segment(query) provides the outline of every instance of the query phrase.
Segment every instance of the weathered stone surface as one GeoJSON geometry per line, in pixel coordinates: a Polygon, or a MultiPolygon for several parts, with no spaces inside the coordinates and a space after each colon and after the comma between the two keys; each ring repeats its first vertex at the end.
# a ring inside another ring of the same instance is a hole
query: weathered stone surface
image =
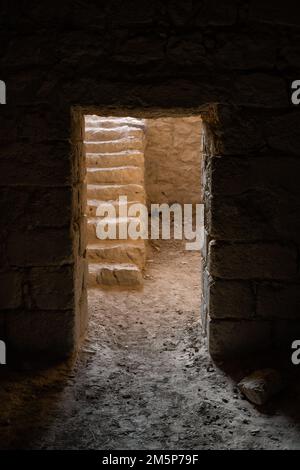
{"type": "MultiPolygon", "coordinates": [[[[237,10],[237,6],[234,0],[229,0],[226,4],[226,8],[220,8],[217,0],[211,1],[207,0],[198,5],[197,6],[197,13],[193,15],[194,20],[196,25],[201,26],[208,24],[217,26],[228,25],[234,24],[236,20],[237,10]]],[[[176,3],[178,6],[178,2],[173,2],[176,3]]]]}
{"type": "Polygon", "coordinates": [[[69,187],[43,187],[37,186],[25,187],[21,186],[11,187],[4,188],[0,195],[0,210],[2,217],[3,230],[27,230],[36,227],[62,227],[70,224],[73,215],[72,196],[69,187]],[[7,207],[13,207],[13,211],[8,211],[7,207]]]}
{"type": "Polygon", "coordinates": [[[9,270],[0,273],[0,309],[14,309],[20,307],[22,304],[22,283],[23,277],[21,272],[9,270]]]}
{"type": "Polygon", "coordinates": [[[131,137],[133,138],[127,137],[121,138],[117,140],[107,141],[85,141],[86,153],[107,153],[120,152],[126,150],[134,150],[139,151],[143,150],[143,142],[138,138],[131,137]]]}
{"type": "Polygon", "coordinates": [[[127,184],[134,183],[139,184],[143,183],[144,179],[144,173],[142,169],[138,167],[132,166],[120,166],[114,167],[107,168],[89,168],[87,171],[87,182],[90,184],[127,184]]]}
{"type": "Polygon", "coordinates": [[[102,129],[113,130],[115,134],[115,137],[120,137],[119,130],[121,134],[125,132],[124,129],[126,129],[126,134],[132,129],[145,130],[146,120],[144,119],[127,116],[123,117],[119,116],[117,117],[113,116],[89,115],[85,115],[84,120],[88,129],[93,128],[98,128],[102,129]]]}
{"type": "Polygon", "coordinates": [[[271,284],[263,284],[258,286],[257,295],[257,315],[262,317],[271,318],[293,319],[300,318],[300,285],[298,284],[286,285],[278,283],[273,283],[271,284]]]}
{"type": "Polygon", "coordinates": [[[238,319],[249,318],[253,318],[255,311],[255,300],[254,291],[250,283],[241,281],[230,281],[216,280],[209,285],[210,294],[209,309],[211,319],[212,318],[229,318],[227,319],[234,318],[238,319]]]}
{"type": "Polygon", "coordinates": [[[246,75],[238,78],[236,85],[237,104],[261,107],[274,108],[283,108],[289,105],[285,82],[282,78],[260,73],[255,73],[250,75],[246,75]]]}
{"type": "Polygon", "coordinates": [[[105,201],[117,200],[121,196],[127,196],[129,201],[136,201],[143,202],[145,197],[144,189],[143,185],[130,183],[126,185],[124,184],[110,184],[102,185],[88,184],[87,189],[87,193],[88,199],[95,199],[105,201]]]}
{"type": "Polygon", "coordinates": [[[281,351],[283,355],[289,359],[292,352],[291,346],[294,340],[300,340],[300,324],[299,319],[293,318],[282,319],[278,318],[272,320],[272,347],[277,350],[281,351]]]}
{"type": "Polygon", "coordinates": [[[203,259],[206,259],[207,257],[208,251],[209,239],[207,230],[204,227],[203,236],[203,244],[201,248],[201,254],[203,259]]]}
{"type": "Polygon", "coordinates": [[[49,357],[59,357],[66,356],[72,352],[77,346],[77,337],[78,333],[76,325],[74,323],[74,314],[73,310],[53,311],[48,310],[44,311],[16,311],[7,316],[6,324],[7,326],[7,336],[8,342],[7,346],[11,351],[20,352],[26,351],[26,353],[41,353],[49,355],[49,357]]]}
{"type": "Polygon", "coordinates": [[[131,0],[125,4],[121,1],[118,1],[113,10],[115,12],[111,16],[113,23],[119,25],[123,26],[127,26],[139,25],[143,27],[152,23],[153,19],[155,15],[155,4],[150,3],[144,0],[140,2],[135,0],[131,0]]]}
{"type": "Polygon", "coordinates": [[[6,325],[6,319],[7,313],[2,312],[0,316],[0,338],[4,341],[6,342],[7,338],[6,325]]]}
{"type": "Polygon", "coordinates": [[[132,37],[126,38],[125,42],[120,42],[119,46],[116,52],[113,57],[116,62],[119,63],[141,65],[154,63],[159,61],[163,59],[164,55],[164,42],[161,38],[145,36],[141,36],[137,37],[132,37]]]}
{"type": "Polygon", "coordinates": [[[47,266],[56,265],[71,262],[73,258],[73,251],[71,234],[69,229],[53,229],[35,230],[23,232],[12,232],[6,244],[7,248],[7,255],[9,263],[13,266],[47,266]]]}
{"type": "Polygon", "coordinates": [[[17,129],[19,139],[27,139],[31,141],[39,142],[64,141],[67,143],[70,137],[71,131],[71,120],[66,113],[59,109],[55,111],[46,106],[43,110],[42,106],[32,110],[25,107],[19,114],[17,129]]]}
{"type": "Polygon", "coordinates": [[[28,228],[33,226],[44,227],[58,227],[69,226],[73,215],[75,216],[75,212],[72,203],[72,195],[69,188],[40,188],[36,188],[31,195],[31,201],[28,206],[27,204],[26,217],[29,222],[27,226],[28,228]]]}
{"type": "Polygon", "coordinates": [[[295,67],[299,68],[300,66],[300,51],[299,42],[298,40],[291,43],[282,46],[281,53],[283,63],[281,64],[283,68],[288,67],[295,67]]]}
{"type": "Polygon", "coordinates": [[[202,64],[206,57],[206,51],[203,43],[202,42],[202,35],[198,33],[194,33],[182,38],[180,41],[177,36],[171,37],[168,42],[167,49],[167,55],[169,59],[173,62],[177,64],[184,65],[189,65],[195,63],[202,64]]]}
{"type": "MultiPolygon", "coordinates": [[[[212,238],[218,240],[249,240],[266,239],[268,240],[274,236],[274,229],[268,219],[268,204],[261,205],[262,198],[267,202],[267,197],[256,192],[250,192],[236,196],[232,196],[226,197],[217,195],[207,200],[207,207],[209,211],[211,234],[212,238]],[[259,198],[255,197],[259,194],[259,198]]],[[[274,203],[273,198],[270,194],[270,202],[273,209],[274,203]]]]}
{"type": "Polygon", "coordinates": [[[1,145],[2,155],[0,162],[0,185],[7,186],[24,185],[24,180],[27,185],[33,185],[62,186],[70,184],[71,180],[71,168],[70,153],[71,149],[69,143],[61,143],[61,142],[42,144],[36,144],[19,141],[18,143],[9,143],[1,145]]]}
{"type": "Polygon", "coordinates": [[[245,395],[248,400],[257,405],[262,405],[266,403],[270,398],[278,393],[282,390],[283,386],[282,378],[280,373],[273,369],[263,369],[254,372],[250,375],[246,377],[239,382],[238,386],[241,392],[245,395]]]}
{"type": "Polygon", "coordinates": [[[142,269],[145,265],[145,248],[143,240],[133,241],[121,240],[100,242],[93,244],[89,244],[87,247],[87,252],[88,258],[91,263],[97,263],[95,262],[104,263],[110,262],[119,263],[133,263],[142,269]]]}
{"type": "Polygon", "coordinates": [[[255,190],[264,191],[269,191],[273,194],[281,195],[284,190],[297,194],[300,192],[298,180],[296,175],[289,171],[292,165],[296,171],[300,171],[300,159],[295,161],[295,159],[285,156],[281,158],[267,157],[263,157],[258,160],[254,157],[250,158],[245,157],[243,158],[226,156],[213,158],[211,162],[212,172],[211,190],[213,194],[228,195],[236,195],[255,190]]]}
{"type": "Polygon", "coordinates": [[[283,199],[282,196],[282,190],[278,188],[278,196],[274,204],[274,192],[271,190],[250,190],[244,193],[230,196],[216,195],[207,200],[207,209],[209,214],[210,220],[211,237],[215,239],[228,240],[260,240],[281,239],[298,243],[300,232],[300,219],[295,219],[295,213],[300,210],[300,204],[296,195],[283,199]]]}
{"type": "Polygon", "coordinates": [[[143,167],[144,163],[144,157],[143,153],[138,151],[133,151],[129,152],[123,151],[125,152],[117,152],[106,154],[105,153],[99,154],[87,153],[86,158],[87,166],[93,168],[106,168],[120,166],[126,166],[126,165],[139,167],[143,167]]]}
{"type": "Polygon", "coordinates": [[[141,272],[138,268],[131,265],[121,265],[119,266],[114,266],[113,269],[109,266],[103,266],[99,271],[97,277],[97,283],[101,285],[108,286],[112,286],[116,285],[119,286],[138,287],[142,285],[143,281],[141,272]]]}
{"type": "Polygon", "coordinates": [[[32,301],[36,309],[41,310],[71,310],[73,307],[74,298],[73,287],[74,284],[73,279],[73,266],[62,266],[64,267],[52,268],[33,268],[30,277],[32,301]]]}
{"type": "MultiPolygon", "coordinates": [[[[292,154],[298,156],[300,155],[300,138],[297,129],[299,129],[300,121],[300,113],[295,111],[281,116],[274,117],[267,122],[266,129],[267,141],[270,147],[276,151],[287,154],[292,154]]],[[[288,167],[286,167],[286,171],[288,172],[288,167]]],[[[292,177],[292,173],[290,173],[290,177],[292,177]]],[[[294,164],[298,164],[295,161],[294,164]]]]}
{"type": "Polygon", "coordinates": [[[226,279],[294,279],[297,273],[297,255],[294,248],[286,246],[282,246],[276,243],[227,243],[212,241],[209,248],[210,257],[209,262],[209,271],[211,275],[226,279]]]}
{"type": "Polygon", "coordinates": [[[299,10],[297,10],[298,4],[296,0],[290,0],[288,5],[279,2],[275,4],[272,0],[265,0],[262,2],[258,0],[254,0],[251,4],[249,11],[249,17],[251,20],[258,21],[264,23],[270,24],[285,25],[293,25],[300,26],[300,22],[297,13],[295,16],[295,12],[299,10]]]}
{"type": "Polygon", "coordinates": [[[143,130],[139,128],[135,127],[124,126],[124,125],[118,127],[112,128],[101,128],[101,123],[98,128],[97,126],[90,127],[88,122],[86,121],[85,137],[85,141],[103,141],[101,142],[117,140],[121,138],[128,137],[134,138],[132,137],[143,139],[143,130]]]}
{"type": "Polygon", "coordinates": [[[202,161],[201,152],[203,131],[201,118],[197,116],[193,117],[148,119],[147,124],[147,136],[145,152],[145,177],[148,203],[173,203],[173,202],[193,204],[200,203],[202,199],[201,184],[201,173],[202,161]]]}
{"type": "Polygon", "coordinates": [[[143,279],[142,274],[139,268],[133,264],[102,264],[99,263],[95,264],[89,264],[89,287],[96,287],[100,286],[105,287],[117,287],[132,288],[134,289],[142,287],[143,283],[143,279]]]}
{"type": "Polygon", "coordinates": [[[257,112],[252,110],[247,107],[236,106],[220,105],[218,108],[218,124],[212,123],[213,131],[213,140],[216,146],[212,155],[252,155],[257,156],[266,149],[266,140],[263,131],[263,127],[266,120],[266,110],[257,112]]]}
{"type": "Polygon", "coordinates": [[[248,31],[244,31],[238,36],[233,34],[225,38],[225,41],[219,44],[214,52],[214,61],[228,69],[241,70],[252,70],[258,67],[271,70],[275,66],[277,53],[276,48],[278,45],[276,40],[269,31],[257,29],[254,34],[250,37],[248,31]],[[244,45],[243,49],[240,46],[242,41],[244,45]]]}
{"type": "Polygon", "coordinates": [[[272,328],[271,322],[254,320],[250,321],[224,320],[210,320],[208,326],[208,345],[210,354],[217,359],[221,357],[231,357],[237,359],[243,355],[246,355],[254,351],[259,351],[271,348],[272,328]]]}

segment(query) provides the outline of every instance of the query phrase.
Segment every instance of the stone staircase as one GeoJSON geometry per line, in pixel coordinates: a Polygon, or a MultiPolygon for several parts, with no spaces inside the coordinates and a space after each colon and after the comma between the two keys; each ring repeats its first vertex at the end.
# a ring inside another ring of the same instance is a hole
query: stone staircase
{"type": "Polygon", "coordinates": [[[145,241],[141,239],[132,239],[100,240],[96,234],[96,226],[105,222],[107,228],[111,224],[116,224],[117,232],[120,225],[127,226],[130,222],[130,218],[121,216],[122,205],[119,201],[119,196],[127,196],[128,207],[137,202],[145,203],[144,178],[144,166],[145,124],[144,120],[132,118],[101,117],[89,114],[85,119],[85,144],[87,171],[86,181],[87,185],[87,256],[89,264],[89,287],[107,287],[140,288],[143,284],[143,269],[145,265],[146,252],[145,241]],[[112,203],[116,210],[116,217],[112,219],[103,219],[97,215],[97,208],[107,202],[112,203]]]}

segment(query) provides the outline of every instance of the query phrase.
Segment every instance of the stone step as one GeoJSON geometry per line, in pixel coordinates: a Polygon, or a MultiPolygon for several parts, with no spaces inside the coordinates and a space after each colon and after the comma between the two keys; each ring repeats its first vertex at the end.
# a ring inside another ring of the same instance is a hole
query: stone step
{"type": "Polygon", "coordinates": [[[99,167],[103,168],[112,167],[124,166],[129,165],[142,167],[143,169],[144,163],[144,156],[143,152],[132,150],[134,151],[126,151],[110,153],[86,153],[86,163],[88,168],[94,168],[99,167]]]}
{"type": "Polygon", "coordinates": [[[128,200],[141,202],[145,203],[145,195],[143,186],[136,184],[123,184],[125,185],[117,184],[108,184],[104,185],[96,184],[98,185],[87,184],[87,198],[105,201],[116,200],[121,196],[127,196],[128,200]]]}
{"type": "MultiPolygon", "coordinates": [[[[88,243],[96,243],[99,241],[106,241],[101,239],[97,237],[97,227],[101,227],[102,227],[102,232],[110,232],[114,237],[115,235],[115,240],[119,240],[120,236],[120,228],[123,234],[125,230],[126,239],[129,240],[136,239],[131,236],[128,232],[128,228],[131,222],[135,228],[139,231],[142,229],[141,221],[139,217],[126,217],[108,218],[95,217],[87,219],[87,237],[88,243]]],[[[101,230],[100,228],[98,230],[101,230]]]]}
{"type": "Polygon", "coordinates": [[[133,137],[127,137],[116,140],[106,141],[103,142],[91,141],[85,142],[85,149],[86,153],[111,153],[118,152],[126,150],[136,150],[143,151],[144,147],[144,143],[141,139],[133,137]]]}
{"type": "Polygon", "coordinates": [[[109,183],[122,184],[128,184],[133,183],[142,184],[144,180],[144,175],[142,169],[138,167],[132,166],[123,166],[123,167],[99,168],[87,168],[87,184],[105,184],[109,183]]]}
{"type": "Polygon", "coordinates": [[[118,241],[108,240],[110,241],[100,241],[97,243],[87,245],[87,253],[88,261],[92,263],[125,263],[134,264],[142,269],[144,268],[146,259],[145,244],[143,240],[131,241],[122,240],[118,241]]]}
{"type": "MultiPolygon", "coordinates": [[[[101,204],[104,205],[108,203],[112,204],[115,210],[115,215],[118,216],[120,215],[120,209],[122,210],[123,208],[123,215],[126,208],[126,203],[122,201],[116,200],[107,201],[103,201],[95,199],[90,199],[88,200],[87,201],[87,208],[86,212],[88,217],[95,217],[97,214],[97,209],[101,204]]],[[[127,204],[127,212],[131,206],[138,203],[138,201],[129,201],[128,199],[127,204]]]]}
{"type": "Polygon", "coordinates": [[[85,141],[112,141],[127,137],[132,137],[137,138],[142,140],[144,137],[144,133],[142,129],[133,127],[125,126],[118,127],[111,128],[99,127],[85,127],[85,141]]]}
{"type": "Polygon", "coordinates": [[[97,242],[93,243],[88,243],[88,246],[98,247],[104,247],[102,246],[109,247],[113,247],[117,245],[126,245],[130,244],[132,246],[140,247],[141,249],[145,249],[146,247],[147,240],[140,239],[134,240],[112,240],[108,239],[106,240],[97,240],[97,242]]]}
{"type": "Polygon", "coordinates": [[[145,119],[139,119],[127,117],[102,117],[94,115],[86,115],[85,118],[85,123],[86,127],[93,127],[112,128],[116,127],[127,126],[141,128],[145,127],[145,119]]]}
{"type": "Polygon", "coordinates": [[[137,288],[141,288],[143,284],[143,278],[141,270],[137,266],[133,264],[117,263],[110,264],[106,263],[101,264],[95,263],[90,263],[89,268],[88,287],[114,287],[137,288]]]}

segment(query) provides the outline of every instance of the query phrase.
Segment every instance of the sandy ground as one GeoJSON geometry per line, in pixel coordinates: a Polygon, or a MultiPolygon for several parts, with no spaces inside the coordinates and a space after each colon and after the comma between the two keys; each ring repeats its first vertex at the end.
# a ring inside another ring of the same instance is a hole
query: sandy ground
{"type": "MultiPolygon", "coordinates": [[[[289,385],[286,392],[265,409],[257,409],[240,395],[233,380],[212,363],[207,353],[204,340],[200,335],[199,314],[200,282],[200,253],[183,251],[183,245],[173,242],[162,242],[159,248],[151,250],[143,292],[107,292],[92,290],[89,295],[90,320],[88,336],[75,363],[64,364],[36,373],[24,364],[24,370],[3,375],[1,382],[0,448],[6,449],[207,449],[300,449],[299,408],[299,387],[289,385]]],[[[248,370],[239,371],[240,378],[248,370]]]]}

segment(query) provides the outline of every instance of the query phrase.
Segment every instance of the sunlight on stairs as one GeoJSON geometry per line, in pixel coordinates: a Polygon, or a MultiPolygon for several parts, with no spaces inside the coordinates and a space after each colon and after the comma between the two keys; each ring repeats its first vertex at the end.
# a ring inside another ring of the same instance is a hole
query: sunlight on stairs
{"type": "Polygon", "coordinates": [[[124,240],[100,240],[96,234],[96,226],[100,223],[120,225],[130,223],[129,218],[119,217],[120,205],[118,200],[119,196],[127,196],[128,207],[137,202],[145,203],[144,172],[145,121],[141,119],[130,118],[102,117],[88,114],[85,118],[85,144],[87,171],[86,181],[87,185],[87,253],[89,265],[89,287],[107,287],[140,288],[143,284],[143,269],[145,265],[146,251],[144,239],[132,240],[128,238],[124,240]],[[116,208],[116,218],[104,221],[101,217],[97,216],[97,208],[108,201],[116,208]]]}

